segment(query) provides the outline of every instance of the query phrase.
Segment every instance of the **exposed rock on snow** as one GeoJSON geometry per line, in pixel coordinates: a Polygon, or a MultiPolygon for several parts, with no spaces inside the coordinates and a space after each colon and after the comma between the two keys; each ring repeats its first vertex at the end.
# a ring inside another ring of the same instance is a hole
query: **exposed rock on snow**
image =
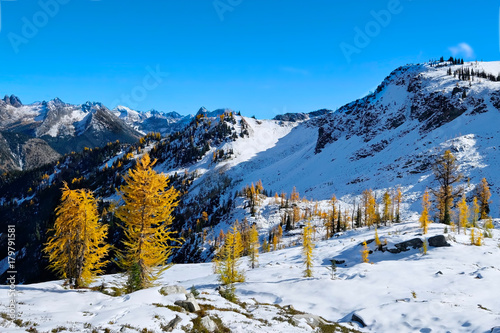
{"type": "Polygon", "coordinates": [[[182,307],[190,312],[194,312],[202,310],[201,309],[199,305],[194,296],[190,293],[189,292],[186,296],[186,300],[176,300],[174,304],[182,307]]]}
{"type": "Polygon", "coordinates": [[[355,313],[353,313],[351,318],[352,322],[354,322],[358,323],[361,327],[365,327],[367,326],[362,318],[362,317],[355,313]]]}
{"type": "Polygon", "coordinates": [[[217,326],[213,320],[208,316],[205,316],[201,318],[201,324],[210,332],[214,332],[217,330],[217,326]]]}
{"type": "Polygon", "coordinates": [[[170,285],[168,286],[163,286],[159,291],[159,293],[165,296],[167,295],[174,294],[188,294],[187,290],[182,286],[178,285],[170,285]]]}
{"type": "Polygon", "coordinates": [[[408,251],[410,247],[414,249],[417,249],[422,247],[423,245],[423,241],[419,238],[415,238],[410,240],[395,244],[395,246],[398,250],[403,251],[408,251]]]}
{"type": "Polygon", "coordinates": [[[166,326],[165,330],[166,332],[170,332],[173,331],[182,320],[182,318],[180,316],[176,315],[175,318],[170,321],[166,326]]]}
{"type": "Polygon", "coordinates": [[[429,246],[438,247],[443,247],[452,246],[445,240],[447,239],[443,236],[445,235],[437,235],[429,238],[428,237],[428,242],[429,246]]]}
{"type": "Polygon", "coordinates": [[[297,326],[300,322],[304,321],[310,326],[314,329],[315,328],[319,327],[320,324],[327,324],[327,322],[320,317],[316,315],[305,313],[307,314],[299,314],[292,316],[292,320],[297,326]]]}

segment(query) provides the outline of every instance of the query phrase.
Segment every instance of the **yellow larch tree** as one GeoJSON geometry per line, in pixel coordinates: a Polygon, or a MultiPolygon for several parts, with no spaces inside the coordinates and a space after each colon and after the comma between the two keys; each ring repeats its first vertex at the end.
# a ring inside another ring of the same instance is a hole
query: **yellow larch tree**
{"type": "Polygon", "coordinates": [[[278,238],[276,234],[273,234],[272,241],[273,247],[273,251],[276,251],[278,246],[278,238]]]}
{"type": "Polygon", "coordinates": [[[375,228],[375,242],[378,248],[379,247],[382,245],[382,244],[379,237],[377,228],[375,228]]]}
{"type": "Polygon", "coordinates": [[[478,197],[480,204],[480,219],[487,219],[490,212],[490,207],[489,207],[491,195],[488,184],[486,178],[483,178],[481,182],[477,187],[476,192],[477,190],[478,197]]]}
{"type": "Polygon", "coordinates": [[[462,194],[461,200],[457,203],[458,213],[458,230],[460,233],[460,228],[463,228],[464,232],[465,235],[466,231],[466,228],[468,223],[469,209],[466,200],[465,194],[462,194]]]}
{"type": "Polygon", "coordinates": [[[263,185],[261,180],[259,179],[256,184],[256,193],[257,195],[262,193],[264,190],[263,185]]]}
{"type": "Polygon", "coordinates": [[[71,190],[65,182],[62,191],[61,203],[56,209],[56,220],[52,229],[53,235],[49,237],[44,249],[48,256],[51,268],[60,276],[65,279],[69,285],[75,288],[84,287],[91,283],[97,275],[103,272],[103,267],[109,262],[104,260],[110,249],[110,245],[105,243],[109,226],[100,223],[97,208],[97,202],[92,192],[86,189],[71,190]]]}
{"type": "Polygon", "coordinates": [[[429,217],[430,202],[429,197],[429,193],[427,189],[426,189],[423,196],[422,201],[422,207],[423,209],[421,214],[420,219],[421,226],[423,230],[423,234],[427,234],[429,224],[432,222],[429,217]]]}
{"type": "Polygon", "coordinates": [[[452,154],[450,150],[446,150],[442,156],[438,156],[432,167],[435,176],[440,186],[438,191],[433,191],[436,198],[439,214],[440,222],[446,224],[451,224],[451,209],[454,199],[458,197],[461,192],[461,189],[454,190],[453,185],[461,180],[463,176],[458,170],[459,166],[456,157],[452,154]]]}
{"type": "Polygon", "coordinates": [[[236,225],[232,225],[234,226],[227,232],[223,246],[219,248],[214,258],[214,271],[218,276],[220,282],[224,285],[231,285],[237,282],[245,282],[245,277],[243,272],[239,270],[240,260],[243,250],[241,235],[236,225]]]}
{"type": "Polygon", "coordinates": [[[260,245],[259,240],[259,236],[256,224],[253,224],[250,230],[250,252],[249,250],[250,264],[251,268],[253,269],[258,266],[259,249],[260,245]]]}
{"type": "Polygon", "coordinates": [[[484,237],[480,230],[478,230],[476,234],[476,228],[471,228],[471,232],[470,237],[471,241],[471,245],[481,246],[482,245],[483,237],[484,237]]]}
{"type": "Polygon", "coordinates": [[[376,220],[376,203],[374,195],[372,190],[371,189],[369,190],[364,190],[362,193],[362,204],[364,212],[364,221],[366,226],[371,227],[374,223],[376,220]]]}
{"type": "Polygon", "coordinates": [[[391,221],[392,219],[392,214],[391,207],[392,203],[391,196],[389,192],[390,191],[386,191],[383,196],[383,217],[384,225],[388,224],[387,223],[387,221],[391,221]]]}
{"type": "Polygon", "coordinates": [[[311,223],[307,222],[303,229],[302,245],[302,251],[304,258],[304,264],[306,268],[304,272],[304,277],[312,277],[313,275],[312,269],[313,263],[313,251],[314,247],[313,238],[313,229],[311,223]]]}
{"type": "Polygon", "coordinates": [[[362,260],[363,263],[369,263],[369,259],[368,258],[369,254],[369,250],[366,241],[365,241],[361,244],[363,245],[363,249],[361,250],[362,260]]]}
{"type": "Polygon", "coordinates": [[[290,195],[290,200],[293,202],[298,202],[300,200],[299,193],[300,192],[297,192],[295,185],[292,190],[291,197],[290,195]]]}
{"type": "Polygon", "coordinates": [[[376,219],[376,207],[377,207],[374,194],[373,194],[372,190],[369,190],[368,198],[367,215],[367,226],[369,227],[373,225],[375,223],[376,219]]]}
{"type": "Polygon", "coordinates": [[[476,195],[473,199],[472,208],[472,226],[476,228],[477,224],[479,217],[480,209],[476,195]]]}
{"type": "Polygon", "coordinates": [[[116,216],[123,222],[124,236],[124,252],[119,255],[119,265],[126,269],[128,274],[128,290],[132,291],[150,287],[163,271],[168,268],[167,261],[176,243],[180,244],[182,240],[176,237],[174,232],[169,229],[173,221],[172,213],[178,202],[179,193],[174,187],[168,187],[169,183],[167,176],[155,172],[152,168],[156,161],[151,161],[149,154],[144,154],[133,169],[130,169],[124,179],[126,184],[120,187],[119,194],[123,204],[116,209],[116,216]]]}

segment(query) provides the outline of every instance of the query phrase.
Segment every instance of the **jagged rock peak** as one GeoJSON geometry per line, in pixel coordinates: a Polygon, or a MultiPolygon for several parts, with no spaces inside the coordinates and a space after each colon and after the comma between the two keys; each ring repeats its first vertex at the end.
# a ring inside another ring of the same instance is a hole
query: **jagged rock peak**
{"type": "Polygon", "coordinates": [[[53,99],[48,102],[42,102],[43,104],[47,104],[57,106],[64,106],[67,104],[61,100],[61,99],[57,97],[53,99]]]}
{"type": "Polygon", "coordinates": [[[202,114],[207,117],[214,117],[225,114],[231,112],[233,112],[233,110],[228,108],[223,108],[217,109],[213,111],[208,111],[205,107],[201,107],[197,113],[197,115],[202,114]]]}
{"type": "Polygon", "coordinates": [[[209,112],[203,105],[202,108],[201,106],[197,113],[197,115],[200,114],[205,114],[209,112]]]}
{"type": "Polygon", "coordinates": [[[7,104],[11,105],[15,107],[19,107],[22,106],[22,103],[18,96],[12,95],[10,96],[6,95],[5,96],[3,99],[3,101],[7,104]]]}

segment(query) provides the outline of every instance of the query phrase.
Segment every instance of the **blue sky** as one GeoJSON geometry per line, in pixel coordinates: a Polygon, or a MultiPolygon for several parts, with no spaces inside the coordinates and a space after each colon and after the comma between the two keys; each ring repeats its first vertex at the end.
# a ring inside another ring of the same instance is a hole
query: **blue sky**
{"type": "Polygon", "coordinates": [[[154,109],[194,114],[201,106],[211,109],[226,107],[262,118],[269,118],[283,112],[307,112],[323,108],[334,109],[371,91],[395,68],[406,63],[415,63],[453,54],[471,60],[499,60],[499,2],[487,1],[376,0],[335,1],[329,0],[295,1],[255,0],[139,0],[40,0],[1,0],[0,60],[1,68],[0,94],[16,94],[26,103],[58,97],[66,102],[78,104],[88,101],[100,101],[112,109],[117,103],[142,110],[154,109]]]}

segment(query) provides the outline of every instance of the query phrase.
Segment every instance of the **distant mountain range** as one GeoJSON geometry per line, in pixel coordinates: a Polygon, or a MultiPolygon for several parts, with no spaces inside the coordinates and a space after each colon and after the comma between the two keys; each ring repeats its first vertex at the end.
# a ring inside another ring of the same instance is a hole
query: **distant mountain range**
{"type": "Polygon", "coordinates": [[[94,102],[89,102],[79,105],[66,104],[58,98],[52,100],[23,105],[18,97],[11,95],[0,100],[0,171],[31,169],[56,160],[63,154],[73,151],[78,151],[86,147],[101,147],[107,143],[118,140],[124,143],[132,143],[137,141],[139,137],[149,132],[159,132],[163,135],[181,130],[194,116],[182,116],[176,112],[164,113],[154,110],[146,112],[139,112],[123,106],[110,110],[100,103],[94,102]]]}

